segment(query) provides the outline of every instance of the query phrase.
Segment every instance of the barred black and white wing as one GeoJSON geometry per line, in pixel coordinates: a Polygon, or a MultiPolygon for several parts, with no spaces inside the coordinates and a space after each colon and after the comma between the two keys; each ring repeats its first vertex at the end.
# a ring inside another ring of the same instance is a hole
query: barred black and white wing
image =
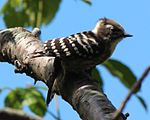
{"type": "Polygon", "coordinates": [[[89,59],[97,55],[99,55],[104,51],[104,47],[103,42],[102,40],[98,39],[94,33],[90,31],[86,32],[84,32],[71,35],[69,37],[59,38],[47,41],[44,45],[46,55],[51,56],[55,56],[63,59],[72,58],[89,58],[89,59]]]}

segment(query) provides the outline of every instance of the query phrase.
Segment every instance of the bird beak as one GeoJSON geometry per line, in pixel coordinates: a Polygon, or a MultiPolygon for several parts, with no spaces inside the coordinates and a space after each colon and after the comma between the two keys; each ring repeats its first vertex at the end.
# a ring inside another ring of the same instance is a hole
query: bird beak
{"type": "Polygon", "coordinates": [[[134,35],[131,35],[127,33],[126,32],[123,36],[124,38],[127,37],[132,37],[134,35]]]}

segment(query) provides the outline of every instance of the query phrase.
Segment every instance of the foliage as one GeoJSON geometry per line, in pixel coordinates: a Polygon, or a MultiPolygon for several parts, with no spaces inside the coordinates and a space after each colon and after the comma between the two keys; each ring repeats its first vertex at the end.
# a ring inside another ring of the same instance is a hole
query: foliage
{"type": "Polygon", "coordinates": [[[107,68],[112,75],[118,78],[119,78],[119,79],[126,87],[130,89],[136,81],[137,79],[133,72],[131,71],[129,67],[128,67],[124,64],[117,60],[111,59],[110,59],[104,63],[103,62],[103,66],[107,68]]]}
{"type": "Polygon", "coordinates": [[[32,112],[36,114],[36,115],[43,116],[44,116],[47,110],[44,97],[43,96],[41,92],[33,87],[28,87],[30,88],[17,88],[13,90],[10,91],[5,99],[5,105],[6,107],[10,107],[16,109],[23,109],[24,106],[28,106],[32,112]]]}
{"type": "Polygon", "coordinates": [[[81,0],[84,2],[88,4],[88,5],[92,5],[92,4],[91,0],[81,0]]]}
{"type": "MultiPolygon", "coordinates": [[[[133,73],[129,67],[117,60],[111,59],[109,59],[109,60],[103,63],[102,65],[106,68],[107,68],[110,73],[114,76],[118,78],[126,88],[131,89],[135,82],[137,82],[137,78],[134,73],[133,73]]],[[[137,99],[138,99],[145,110],[147,110],[147,106],[144,100],[141,96],[136,95],[137,99]]],[[[138,88],[135,93],[136,94],[140,89],[141,88],[138,88]]]]}
{"type": "Polygon", "coordinates": [[[148,107],[144,99],[140,96],[136,95],[136,96],[141,104],[147,112],[148,108],[148,107]]]}
{"type": "Polygon", "coordinates": [[[30,26],[35,27],[39,27],[43,24],[46,25],[50,23],[53,19],[55,16],[57,11],[58,11],[61,1],[62,0],[53,0],[49,1],[47,0],[8,0],[4,6],[3,6],[1,10],[1,14],[3,14],[3,18],[7,27],[12,27],[21,26],[28,27],[30,26]]]}

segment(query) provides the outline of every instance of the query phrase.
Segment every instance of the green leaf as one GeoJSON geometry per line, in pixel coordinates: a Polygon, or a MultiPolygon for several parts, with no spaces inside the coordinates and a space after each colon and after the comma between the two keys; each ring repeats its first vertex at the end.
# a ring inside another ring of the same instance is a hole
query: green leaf
{"type": "Polygon", "coordinates": [[[28,88],[17,88],[14,90],[10,91],[10,92],[7,96],[5,100],[5,106],[8,107],[14,108],[17,109],[22,109],[24,105],[28,106],[32,112],[38,115],[43,117],[45,114],[47,110],[45,100],[43,96],[40,91],[39,91],[32,87],[28,88]]]}
{"type": "Polygon", "coordinates": [[[19,23],[25,23],[23,22],[27,19],[24,19],[25,15],[21,12],[20,13],[21,7],[20,9],[21,1],[17,0],[13,0],[12,2],[12,0],[8,0],[2,8],[1,10],[1,14],[5,15],[3,17],[3,18],[7,27],[20,26],[22,25],[19,23]]]}
{"type": "Polygon", "coordinates": [[[50,23],[52,21],[56,14],[59,9],[59,8],[61,2],[61,0],[55,0],[47,1],[49,0],[44,0],[44,2],[43,7],[44,5],[43,14],[43,23],[46,25],[50,23]]]}
{"type": "Polygon", "coordinates": [[[2,90],[0,87],[0,92],[1,94],[2,90]]]}
{"type": "Polygon", "coordinates": [[[119,78],[119,79],[126,87],[130,89],[136,81],[136,77],[132,71],[131,71],[129,67],[128,67],[124,64],[119,61],[113,59],[109,59],[109,60],[102,64],[103,66],[107,68],[112,75],[118,78],[119,78]]]}
{"type": "Polygon", "coordinates": [[[34,88],[44,90],[48,91],[48,88],[43,86],[37,86],[34,88]]]}
{"type": "Polygon", "coordinates": [[[22,109],[23,105],[22,106],[23,99],[24,101],[25,92],[23,88],[18,88],[14,90],[11,90],[8,94],[5,99],[5,103],[4,101],[6,107],[9,107],[17,109],[22,109]]]}
{"type": "Polygon", "coordinates": [[[92,5],[92,4],[91,0],[81,0],[84,2],[88,4],[88,5],[92,5]]]}
{"type": "Polygon", "coordinates": [[[147,105],[144,99],[140,96],[136,95],[136,96],[143,107],[146,111],[148,110],[147,105]]]}
{"type": "Polygon", "coordinates": [[[92,78],[96,80],[98,80],[98,82],[101,88],[103,89],[103,80],[101,76],[99,71],[95,68],[92,70],[92,78]]]}
{"type": "Polygon", "coordinates": [[[59,8],[60,2],[61,4],[61,0],[50,0],[52,1],[44,0],[34,0],[36,1],[30,0],[8,0],[2,8],[1,10],[1,14],[3,14],[3,18],[7,27],[14,27],[19,26],[28,27],[30,26],[35,27],[39,27],[43,24],[47,25],[48,24],[50,23],[55,16],[59,8]]]}
{"type": "Polygon", "coordinates": [[[43,96],[41,93],[41,92],[34,88],[27,88],[26,91],[25,99],[23,103],[24,105],[28,105],[31,111],[36,114],[43,117],[45,114],[47,110],[44,97],[43,96]]]}

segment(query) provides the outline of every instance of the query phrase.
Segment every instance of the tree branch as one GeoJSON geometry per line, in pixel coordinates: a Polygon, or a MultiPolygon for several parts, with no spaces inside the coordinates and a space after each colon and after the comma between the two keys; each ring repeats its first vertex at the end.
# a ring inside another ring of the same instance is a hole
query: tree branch
{"type": "Polygon", "coordinates": [[[23,111],[10,108],[3,108],[5,109],[0,109],[0,119],[3,120],[43,120],[41,117],[37,116],[32,116],[25,113],[23,111]]]}
{"type": "Polygon", "coordinates": [[[125,107],[127,103],[130,99],[131,97],[135,92],[138,88],[140,88],[141,85],[144,80],[148,74],[150,70],[150,65],[144,72],[140,78],[133,86],[124,100],[121,105],[119,109],[118,109],[114,115],[114,116],[113,120],[116,120],[125,107]]]}
{"type": "MultiPolygon", "coordinates": [[[[111,120],[116,109],[104,94],[101,90],[97,81],[98,80],[93,80],[88,74],[87,72],[83,71],[73,72],[75,71],[67,71],[64,78],[66,80],[64,81],[57,81],[57,86],[60,90],[61,91],[61,95],[63,98],[65,100],[70,103],[75,110],[79,113],[80,117],[84,120],[111,120]]],[[[122,114],[121,113],[118,119],[119,120],[125,120],[125,116],[122,114]]]]}
{"type": "Polygon", "coordinates": [[[54,75],[53,77],[55,70],[55,66],[57,62],[57,60],[53,57],[42,56],[41,53],[44,49],[42,42],[39,40],[35,32],[35,31],[32,33],[20,27],[15,27],[17,28],[13,28],[2,30],[0,32],[0,61],[10,63],[16,66],[16,68],[15,72],[18,73],[25,73],[29,76],[33,78],[34,78],[35,82],[38,80],[40,80],[47,84],[49,88],[51,88],[53,84],[54,80],[54,75]]]}
{"type": "MultiPolygon", "coordinates": [[[[16,28],[12,28],[3,30],[0,31],[0,61],[4,62],[8,62],[16,66],[16,72],[22,73],[26,73],[30,77],[34,78],[35,81],[40,80],[47,84],[49,91],[50,96],[52,97],[54,93],[56,93],[62,96],[62,98],[72,105],[73,108],[79,113],[80,117],[84,120],[111,120],[116,109],[104,94],[99,88],[97,81],[92,79],[90,74],[86,71],[82,70],[74,70],[68,69],[62,61],[54,57],[49,57],[44,54],[44,47],[40,40],[37,37],[35,32],[32,33],[20,27],[16,28]]],[[[120,114],[118,120],[125,120],[124,114],[120,114]]],[[[48,101],[52,98],[48,97],[48,101]]],[[[68,62],[67,65],[69,64],[68,62]]]]}

